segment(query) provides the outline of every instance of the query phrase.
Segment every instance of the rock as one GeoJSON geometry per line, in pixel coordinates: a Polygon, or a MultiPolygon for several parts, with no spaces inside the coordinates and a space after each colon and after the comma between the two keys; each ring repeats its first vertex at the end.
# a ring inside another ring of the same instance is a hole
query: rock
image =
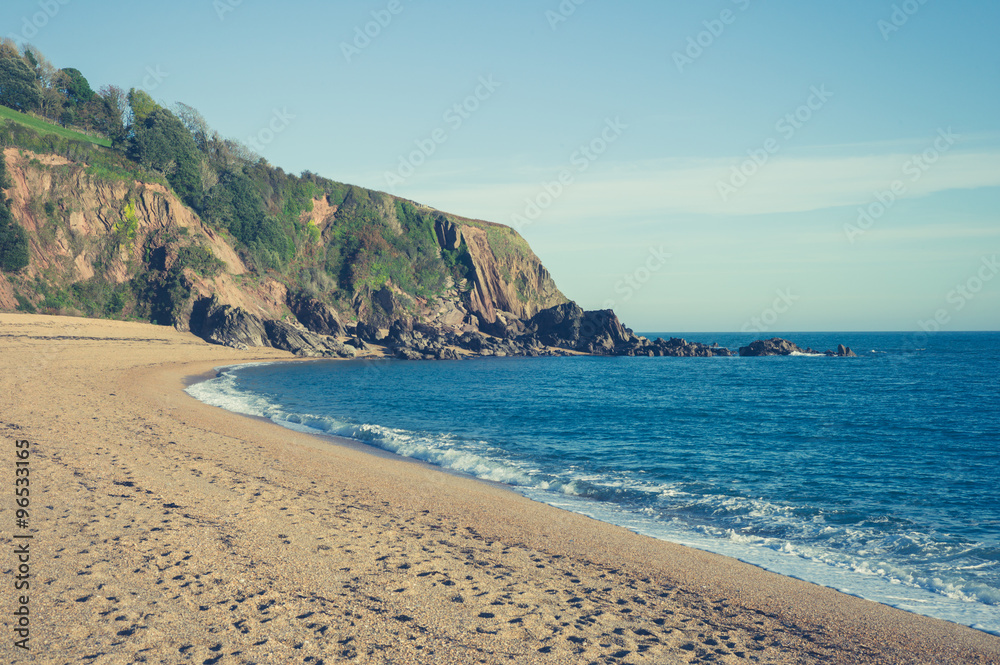
{"type": "Polygon", "coordinates": [[[370,350],[370,347],[365,341],[358,337],[354,337],[347,341],[346,344],[360,351],[370,350]]]}
{"type": "Polygon", "coordinates": [[[209,309],[198,334],[208,342],[242,349],[258,347],[267,347],[271,345],[264,323],[260,318],[238,307],[234,308],[228,305],[215,305],[209,309]]]}
{"type": "Polygon", "coordinates": [[[388,334],[384,340],[388,345],[395,346],[409,346],[414,342],[413,328],[409,321],[400,319],[393,322],[390,326],[388,334]]]}
{"type": "Polygon", "coordinates": [[[543,310],[530,319],[525,325],[526,331],[537,336],[538,340],[545,345],[607,355],[616,354],[619,348],[623,354],[631,346],[639,343],[639,339],[631,331],[624,327],[612,310],[583,311],[576,303],[570,302],[543,310]]]}
{"type": "Polygon", "coordinates": [[[379,332],[377,328],[365,322],[362,321],[357,324],[355,333],[357,338],[366,342],[375,342],[379,341],[379,332]]]}
{"type": "Polygon", "coordinates": [[[803,349],[792,342],[779,338],[772,338],[767,340],[759,340],[739,349],[739,355],[752,357],[757,356],[770,356],[800,354],[848,357],[858,357],[849,348],[841,344],[835,352],[828,350],[822,354],[810,348],[803,349]]]}
{"type": "Polygon", "coordinates": [[[284,322],[271,320],[263,321],[266,330],[272,347],[289,351],[303,357],[353,357],[354,353],[347,351],[346,347],[335,339],[306,331],[300,330],[284,322]]]}
{"type": "Polygon", "coordinates": [[[549,346],[560,346],[578,341],[580,336],[580,326],[583,319],[584,311],[575,302],[569,302],[540,311],[528,321],[527,328],[538,336],[541,341],[549,346]]]}
{"type": "Polygon", "coordinates": [[[439,215],[435,222],[435,232],[438,243],[442,249],[451,250],[456,250],[461,246],[462,238],[461,229],[450,220],[443,215],[439,215]]]}
{"type": "Polygon", "coordinates": [[[717,346],[711,346],[694,342],[690,342],[681,338],[672,338],[666,341],[659,337],[652,345],[655,349],[657,356],[682,357],[709,357],[718,356],[727,357],[733,354],[728,348],[717,346]]]}
{"type": "Polygon", "coordinates": [[[424,359],[424,355],[422,353],[410,348],[403,347],[395,349],[395,357],[402,360],[420,360],[424,359]]]}
{"type": "Polygon", "coordinates": [[[437,353],[435,357],[440,360],[459,360],[461,356],[458,353],[455,349],[451,348],[444,348],[437,353]]]}
{"type": "Polygon", "coordinates": [[[858,357],[849,347],[847,347],[841,343],[838,347],[836,355],[840,357],[858,357]]]}
{"type": "Polygon", "coordinates": [[[457,345],[464,349],[477,353],[481,352],[485,348],[487,347],[487,338],[479,332],[467,332],[457,339],[457,345]]]}
{"type": "Polygon", "coordinates": [[[813,351],[805,350],[790,341],[779,338],[770,338],[772,339],[754,341],[750,345],[739,348],[739,355],[745,357],[772,356],[784,355],[785,356],[795,353],[809,353],[813,351]]]}
{"type": "Polygon", "coordinates": [[[490,322],[480,319],[479,328],[482,332],[504,339],[514,339],[522,335],[526,332],[525,324],[521,320],[514,318],[508,319],[498,314],[496,320],[490,322]]]}
{"type": "Polygon", "coordinates": [[[333,309],[315,298],[297,298],[289,297],[289,307],[297,319],[305,328],[314,333],[332,336],[342,336],[348,334],[345,327],[333,309]]]}

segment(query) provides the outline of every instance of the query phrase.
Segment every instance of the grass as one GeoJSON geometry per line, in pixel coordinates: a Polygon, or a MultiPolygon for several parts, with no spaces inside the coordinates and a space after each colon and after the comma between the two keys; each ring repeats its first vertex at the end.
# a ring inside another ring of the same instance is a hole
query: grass
{"type": "Polygon", "coordinates": [[[113,146],[111,140],[94,137],[53,124],[30,115],[24,114],[4,106],[0,106],[0,118],[11,120],[42,133],[48,133],[73,140],[82,141],[109,148],[113,146]]]}

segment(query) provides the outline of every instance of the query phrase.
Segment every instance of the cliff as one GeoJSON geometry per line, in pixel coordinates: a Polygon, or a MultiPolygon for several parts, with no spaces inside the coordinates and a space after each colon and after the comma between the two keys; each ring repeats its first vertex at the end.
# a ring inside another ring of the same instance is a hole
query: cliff
{"type": "Polygon", "coordinates": [[[26,230],[30,246],[30,264],[16,273],[0,272],[0,309],[146,319],[188,330],[197,303],[206,299],[268,319],[298,321],[291,311],[301,312],[300,302],[314,300],[349,323],[361,321],[383,329],[398,319],[456,328],[489,324],[501,319],[527,319],[542,310],[566,302],[543,264],[513,228],[461,218],[382,193],[342,185],[317,191],[303,203],[295,221],[302,229],[292,260],[267,266],[228,229],[200,217],[164,184],[108,173],[59,154],[42,154],[9,146],[3,153],[11,186],[6,190],[13,218],[26,230]]]}

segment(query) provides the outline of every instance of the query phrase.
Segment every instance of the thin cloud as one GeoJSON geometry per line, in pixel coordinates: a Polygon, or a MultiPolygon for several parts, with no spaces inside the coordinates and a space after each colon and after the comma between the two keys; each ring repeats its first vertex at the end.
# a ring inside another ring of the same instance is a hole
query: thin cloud
{"type": "MultiPolygon", "coordinates": [[[[896,187],[896,200],[918,198],[945,191],[1000,186],[1000,151],[962,152],[946,152],[931,164],[906,153],[845,157],[807,157],[774,155],[744,181],[732,175],[744,160],[660,160],[626,164],[596,165],[588,174],[575,174],[574,182],[542,210],[535,222],[562,222],[599,217],[632,217],[682,213],[733,216],[758,215],[801,212],[870,204],[896,187]]],[[[523,215],[531,201],[544,201],[545,183],[557,180],[561,166],[531,181],[483,183],[482,173],[477,173],[476,183],[463,183],[462,170],[453,168],[431,171],[431,166],[396,193],[437,207],[510,224],[516,215],[523,215]]]]}

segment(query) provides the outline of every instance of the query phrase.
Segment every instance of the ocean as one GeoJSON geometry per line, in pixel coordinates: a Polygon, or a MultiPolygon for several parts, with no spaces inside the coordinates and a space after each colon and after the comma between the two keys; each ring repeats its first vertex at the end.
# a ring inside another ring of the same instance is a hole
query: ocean
{"type": "MultiPolygon", "coordinates": [[[[900,608],[1000,635],[1000,333],[770,333],[822,351],[844,342],[860,357],[666,358],[595,357],[482,359],[458,361],[320,361],[223,367],[216,378],[188,387],[188,393],[205,402],[242,414],[265,417],[292,430],[341,436],[482,479],[504,483],[532,499],[629,528],[638,533],[723,554],[777,572],[900,608]]],[[[684,337],[735,349],[763,335],[699,333],[684,337]]]]}

